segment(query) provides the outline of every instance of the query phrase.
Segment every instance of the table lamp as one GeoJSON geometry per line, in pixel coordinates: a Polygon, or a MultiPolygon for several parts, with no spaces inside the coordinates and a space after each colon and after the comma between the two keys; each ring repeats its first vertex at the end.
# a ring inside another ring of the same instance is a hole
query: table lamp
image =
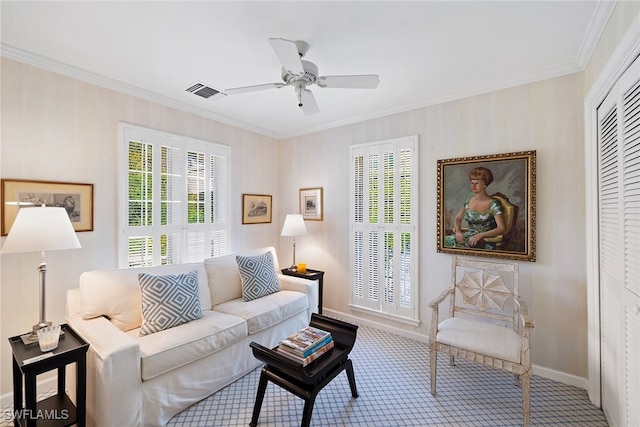
{"type": "Polygon", "coordinates": [[[16,253],[41,252],[41,261],[38,268],[40,285],[39,292],[39,322],[33,326],[32,333],[25,334],[21,337],[24,344],[27,345],[38,342],[37,334],[38,330],[47,326],[51,326],[51,322],[45,320],[45,297],[46,271],[45,252],[48,251],[81,248],[80,244],[66,210],[61,207],[30,207],[28,208],[20,208],[1,250],[2,253],[16,253]]]}
{"type": "Polygon", "coordinates": [[[293,237],[293,263],[290,268],[292,270],[296,270],[295,250],[296,244],[295,237],[307,234],[307,231],[305,225],[304,220],[301,214],[287,214],[285,220],[282,230],[281,235],[284,236],[289,236],[293,237]]]}

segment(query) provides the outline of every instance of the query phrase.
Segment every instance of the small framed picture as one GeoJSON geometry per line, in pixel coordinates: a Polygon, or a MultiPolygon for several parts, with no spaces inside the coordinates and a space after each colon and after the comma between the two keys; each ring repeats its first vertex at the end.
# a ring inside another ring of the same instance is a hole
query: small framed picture
{"type": "Polygon", "coordinates": [[[76,232],[93,231],[93,184],[23,180],[1,179],[1,236],[7,235],[17,215],[19,209],[37,206],[64,207],[76,232]]]}
{"type": "Polygon", "coordinates": [[[272,195],[243,194],[242,209],[242,224],[251,224],[272,223],[272,195]]]}
{"type": "Polygon", "coordinates": [[[310,220],[323,221],[323,190],[320,186],[319,188],[305,188],[299,190],[299,194],[300,212],[305,220],[310,220]]]}

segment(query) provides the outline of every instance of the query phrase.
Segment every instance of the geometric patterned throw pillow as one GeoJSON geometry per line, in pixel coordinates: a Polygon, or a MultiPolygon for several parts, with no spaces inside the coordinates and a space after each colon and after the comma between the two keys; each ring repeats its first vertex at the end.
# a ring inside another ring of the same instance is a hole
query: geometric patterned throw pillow
{"type": "Polygon", "coordinates": [[[202,317],[202,312],[199,300],[198,273],[194,270],[190,272],[173,275],[164,275],[160,276],[144,273],[138,274],[138,280],[141,288],[143,323],[139,335],[142,336],[170,328],[202,317]]]}
{"type": "Polygon", "coordinates": [[[255,256],[245,256],[237,255],[236,260],[241,277],[242,283],[242,297],[245,302],[253,300],[280,291],[280,285],[276,273],[272,253],[269,251],[261,255],[255,256]]]}

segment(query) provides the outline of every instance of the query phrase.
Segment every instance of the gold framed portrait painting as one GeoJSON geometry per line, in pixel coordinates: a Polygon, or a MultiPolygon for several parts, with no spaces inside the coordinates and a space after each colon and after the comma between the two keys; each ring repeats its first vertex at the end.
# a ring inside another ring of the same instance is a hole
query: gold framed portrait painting
{"type": "Polygon", "coordinates": [[[525,151],[510,153],[438,160],[437,245],[437,252],[527,261],[535,262],[536,236],[536,151],[525,151]],[[477,204],[480,199],[475,196],[484,196],[485,204],[477,204]]]}

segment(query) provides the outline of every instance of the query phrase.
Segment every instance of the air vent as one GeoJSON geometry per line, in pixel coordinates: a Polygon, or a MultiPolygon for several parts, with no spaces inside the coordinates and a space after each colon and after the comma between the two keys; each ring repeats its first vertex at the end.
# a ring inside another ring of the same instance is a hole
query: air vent
{"type": "Polygon", "coordinates": [[[226,96],[227,94],[221,91],[210,86],[208,86],[202,83],[197,83],[186,89],[186,91],[194,94],[206,99],[208,99],[217,95],[226,96]]]}

